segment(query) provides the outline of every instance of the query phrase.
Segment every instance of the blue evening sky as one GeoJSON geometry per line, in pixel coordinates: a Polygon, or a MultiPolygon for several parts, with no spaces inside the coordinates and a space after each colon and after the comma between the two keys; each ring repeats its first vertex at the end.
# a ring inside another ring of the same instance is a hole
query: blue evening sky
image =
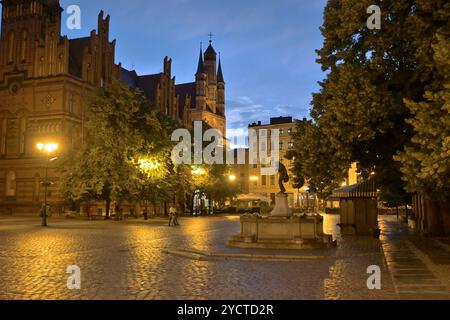
{"type": "MultiPolygon", "coordinates": [[[[207,45],[209,31],[214,34],[213,45],[222,55],[222,63],[226,86],[228,131],[232,134],[246,134],[248,124],[255,121],[268,122],[271,116],[292,116],[296,118],[307,116],[312,93],[318,90],[318,82],[325,77],[316,61],[316,50],[322,46],[322,39],[319,28],[322,24],[326,0],[141,0],[62,0],[61,5],[65,10],[71,4],[79,4],[82,14],[82,30],[67,30],[63,22],[63,33],[71,38],[88,35],[91,29],[97,29],[97,14],[102,9],[111,16],[110,35],[111,39],[117,39],[116,52],[116,62],[121,62],[127,68],[134,68],[139,74],[160,72],[162,68],[162,59],[167,55],[173,59],[172,73],[176,76],[177,83],[193,82],[196,69],[200,41],[207,45]]],[[[68,17],[65,11],[62,17],[68,17]]]]}

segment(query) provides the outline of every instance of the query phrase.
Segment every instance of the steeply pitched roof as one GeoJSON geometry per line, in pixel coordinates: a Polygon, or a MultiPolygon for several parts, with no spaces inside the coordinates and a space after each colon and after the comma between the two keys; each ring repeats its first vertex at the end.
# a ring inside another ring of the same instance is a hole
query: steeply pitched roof
{"type": "Polygon", "coordinates": [[[180,107],[179,110],[181,114],[183,111],[182,105],[183,107],[189,95],[191,100],[190,102],[191,108],[195,108],[196,104],[196,83],[194,82],[190,82],[192,83],[188,83],[180,84],[175,86],[175,94],[180,97],[179,98],[180,107]]]}
{"type": "Polygon", "coordinates": [[[217,54],[213,47],[211,43],[210,43],[206,51],[205,52],[205,60],[207,56],[215,57],[217,54]]]}
{"type": "Polygon", "coordinates": [[[136,83],[137,83],[137,87],[141,89],[145,94],[150,101],[154,102],[156,99],[156,90],[159,83],[160,83],[162,74],[160,73],[158,74],[148,75],[142,76],[138,76],[136,83]]]}
{"type": "Polygon", "coordinates": [[[83,53],[85,48],[90,48],[90,37],[84,37],[82,38],[78,38],[69,40],[69,73],[80,78],[82,77],[82,73],[83,53]]]}
{"type": "Polygon", "coordinates": [[[204,66],[202,50],[200,47],[200,53],[199,57],[198,66],[196,74],[199,74],[204,72],[204,66]]]}
{"type": "Polygon", "coordinates": [[[125,84],[132,88],[137,88],[137,77],[138,79],[137,73],[133,70],[134,71],[130,71],[122,67],[121,67],[119,71],[119,80],[125,84]]]}
{"type": "Polygon", "coordinates": [[[217,77],[217,81],[220,82],[225,83],[224,80],[222,70],[221,63],[221,59],[219,58],[218,70],[217,77]]]}

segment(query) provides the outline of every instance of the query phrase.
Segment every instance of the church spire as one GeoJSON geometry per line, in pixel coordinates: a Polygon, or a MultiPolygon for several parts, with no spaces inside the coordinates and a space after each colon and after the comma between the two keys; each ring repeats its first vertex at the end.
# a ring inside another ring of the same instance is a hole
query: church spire
{"type": "Polygon", "coordinates": [[[219,53],[219,61],[218,68],[217,81],[223,83],[224,83],[223,73],[222,72],[221,62],[220,51],[219,53]]]}
{"type": "Polygon", "coordinates": [[[203,73],[204,71],[203,55],[202,48],[202,43],[200,43],[200,52],[198,66],[197,70],[197,74],[203,73]]]}

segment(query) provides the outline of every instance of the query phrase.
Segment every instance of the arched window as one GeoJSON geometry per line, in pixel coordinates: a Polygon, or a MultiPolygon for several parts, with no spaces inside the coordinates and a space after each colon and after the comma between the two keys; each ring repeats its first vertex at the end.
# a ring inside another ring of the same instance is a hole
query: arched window
{"type": "Polygon", "coordinates": [[[7,173],[6,180],[6,196],[9,197],[15,197],[16,195],[16,174],[14,171],[10,171],[7,173]]]}
{"type": "Polygon", "coordinates": [[[25,30],[23,30],[21,36],[21,54],[20,52],[21,61],[26,61],[27,55],[28,34],[29,33],[25,30]]]}
{"type": "Polygon", "coordinates": [[[8,39],[8,43],[7,52],[8,52],[7,56],[8,60],[7,62],[10,63],[14,61],[15,42],[15,35],[13,31],[12,30],[9,34],[8,39]]]}

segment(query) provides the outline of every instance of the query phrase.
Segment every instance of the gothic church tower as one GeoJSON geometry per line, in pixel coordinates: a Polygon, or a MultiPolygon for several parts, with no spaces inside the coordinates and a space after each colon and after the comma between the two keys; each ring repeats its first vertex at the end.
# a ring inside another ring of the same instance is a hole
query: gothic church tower
{"type": "Polygon", "coordinates": [[[208,123],[210,126],[219,130],[226,136],[225,100],[225,85],[220,58],[217,66],[217,54],[212,45],[211,39],[209,45],[203,55],[202,48],[200,49],[200,53],[196,75],[195,88],[195,107],[192,111],[192,121],[198,121],[202,120],[208,123]]]}

